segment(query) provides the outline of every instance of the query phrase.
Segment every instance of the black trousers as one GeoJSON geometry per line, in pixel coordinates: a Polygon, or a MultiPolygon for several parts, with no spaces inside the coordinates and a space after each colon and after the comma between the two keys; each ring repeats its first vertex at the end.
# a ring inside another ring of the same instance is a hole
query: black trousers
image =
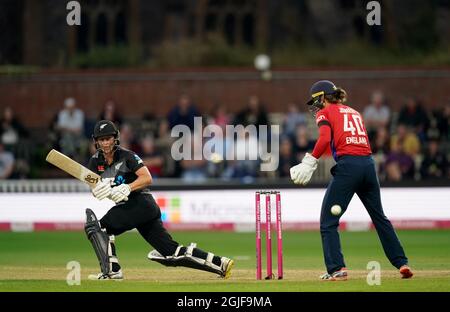
{"type": "Polygon", "coordinates": [[[138,194],[130,197],[128,201],[120,203],[113,207],[101,218],[100,223],[109,235],[119,235],[125,232],[136,228],[145,240],[160,253],[164,256],[169,256],[174,254],[179,244],[174,240],[164,227],[161,218],[161,213],[160,209],[151,195],[145,194],[138,194]]]}
{"type": "Polygon", "coordinates": [[[355,193],[356,193],[364,205],[375,227],[385,253],[392,265],[399,269],[402,265],[409,263],[406,255],[391,223],[385,215],[382,206],[380,194],[380,187],[375,168],[375,164],[371,156],[341,156],[331,171],[333,178],[328,186],[322,205],[320,223],[320,228],[323,248],[324,258],[328,273],[332,273],[345,266],[344,258],[341,250],[341,246],[338,231],[339,219],[346,210],[350,201],[355,193]],[[342,215],[336,216],[331,214],[330,209],[335,204],[341,205],[342,211],[342,215]]]}

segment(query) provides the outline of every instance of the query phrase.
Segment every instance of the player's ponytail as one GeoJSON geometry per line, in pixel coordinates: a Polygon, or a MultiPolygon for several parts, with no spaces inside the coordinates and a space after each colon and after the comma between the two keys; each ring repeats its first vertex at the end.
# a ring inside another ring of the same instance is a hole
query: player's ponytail
{"type": "Polygon", "coordinates": [[[337,88],[333,94],[325,95],[325,98],[328,102],[333,103],[345,103],[347,99],[347,94],[345,90],[341,88],[337,88]]]}

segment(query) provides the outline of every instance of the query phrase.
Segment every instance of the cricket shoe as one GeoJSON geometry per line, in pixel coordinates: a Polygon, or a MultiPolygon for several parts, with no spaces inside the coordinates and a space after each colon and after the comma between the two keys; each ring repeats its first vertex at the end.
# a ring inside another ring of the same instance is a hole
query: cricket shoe
{"type": "Polygon", "coordinates": [[[92,274],[88,276],[88,279],[91,280],[116,280],[120,281],[123,280],[123,274],[121,270],[117,271],[119,272],[113,272],[106,274],[101,273],[97,274],[92,274]]]}
{"type": "Polygon", "coordinates": [[[399,271],[401,275],[402,279],[406,279],[410,278],[414,275],[412,271],[408,265],[404,265],[400,267],[399,271]]]}
{"type": "Polygon", "coordinates": [[[346,281],[347,279],[348,274],[347,273],[347,269],[345,268],[341,268],[341,269],[331,274],[327,273],[324,274],[320,276],[320,279],[326,281],[346,281]]]}
{"type": "Polygon", "coordinates": [[[231,276],[231,270],[234,264],[234,260],[224,257],[222,257],[221,260],[221,268],[222,272],[221,276],[222,278],[227,279],[231,276]]]}

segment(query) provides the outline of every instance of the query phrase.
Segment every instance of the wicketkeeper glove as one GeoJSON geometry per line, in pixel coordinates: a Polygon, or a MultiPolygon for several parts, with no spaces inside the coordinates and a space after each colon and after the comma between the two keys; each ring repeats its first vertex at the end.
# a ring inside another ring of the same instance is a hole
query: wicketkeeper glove
{"type": "Polygon", "coordinates": [[[310,154],[306,153],[301,163],[297,165],[290,168],[290,172],[292,181],[296,184],[305,185],[309,182],[311,178],[313,173],[317,168],[318,163],[318,159],[317,159],[310,154]]]}
{"type": "Polygon", "coordinates": [[[109,198],[115,202],[116,203],[118,203],[122,201],[126,201],[128,200],[128,196],[131,192],[131,189],[129,185],[127,184],[121,184],[121,185],[113,187],[111,190],[111,194],[109,198]]]}

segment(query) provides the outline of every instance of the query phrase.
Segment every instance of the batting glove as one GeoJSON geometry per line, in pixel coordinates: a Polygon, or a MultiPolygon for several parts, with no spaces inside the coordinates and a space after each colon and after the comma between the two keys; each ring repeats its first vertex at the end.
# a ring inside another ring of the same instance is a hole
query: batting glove
{"type": "Polygon", "coordinates": [[[290,172],[291,176],[291,180],[296,184],[305,185],[309,182],[311,178],[313,173],[317,168],[318,163],[318,159],[317,159],[310,154],[306,153],[301,163],[295,166],[291,167],[290,172]]]}
{"type": "Polygon", "coordinates": [[[121,185],[113,187],[111,191],[111,195],[112,196],[108,197],[116,203],[118,203],[122,201],[126,201],[128,200],[128,196],[131,192],[131,189],[129,185],[127,184],[121,184],[121,185]]]}
{"type": "Polygon", "coordinates": [[[111,190],[112,190],[111,186],[113,179],[109,178],[104,178],[106,179],[102,179],[92,190],[92,193],[94,197],[100,200],[102,200],[106,198],[111,194],[111,190]]]}

